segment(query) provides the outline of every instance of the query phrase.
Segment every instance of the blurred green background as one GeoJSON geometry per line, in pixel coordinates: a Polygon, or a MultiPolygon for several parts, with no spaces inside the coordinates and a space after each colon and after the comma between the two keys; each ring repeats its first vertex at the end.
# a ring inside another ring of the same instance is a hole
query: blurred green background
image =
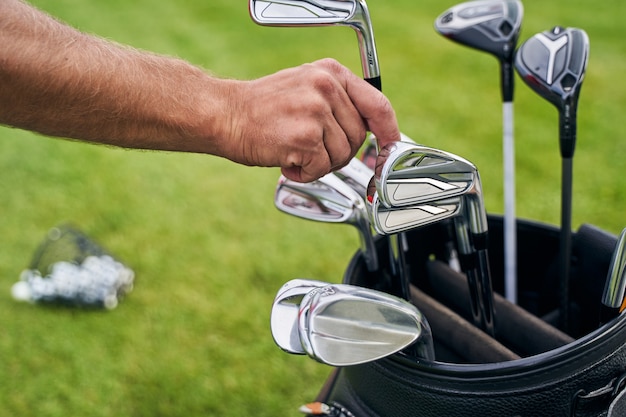
{"type": "MultiPolygon", "coordinates": [[[[331,369],[308,359],[284,354],[274,345],[269,330],[269,312],[276,290],[289,279],[303,277],[339,282],[358,245],[357,233],[352,227],[308,222],[281,214],[273,206],[273,193],[279,170],[238,166],[216,157],[123,150],[46,138],[15,129],[0,128],[0,353],[0,416],[294,416],[300,404],[313,400],[331,369]],[[9,291],[49,228],[66,220],[74,223],[136,270],[136,289],[116,310],[105,312],[42,307],[14,302],[9,291]]],[[[497,62],[492,57],[446,41],[433,31],[433,20],[455,2],[399,0],[369,1],[377,41],[384,91],[394,104],[402,130],[418,142],[451,151],[474,162],[481,172],[488,212],[502,214],[501,113],[497,62]]],[[[120,1],[36,0],[34,4],[80,29],[140,48],[181,57],[224,77],[250,79],[330,55],[361,75],[355,33],[347,28],[263,28],[251,23],[245,0],[120,1]]],[[[625,143],[620,113],[626,109],[626,46],[621,18],[626,12],[626,3],[620,0],[526,0],[522,40],[557,24],[585,28],[591,40],[591,57],[579,107],[579,137],[574,167],[574,227],[589,222],[617,235],[626,224],[625,143]]],[[[516,79],[517,216],[558,225],[560,208],[560,164],[556,109],[516,79]]]]}

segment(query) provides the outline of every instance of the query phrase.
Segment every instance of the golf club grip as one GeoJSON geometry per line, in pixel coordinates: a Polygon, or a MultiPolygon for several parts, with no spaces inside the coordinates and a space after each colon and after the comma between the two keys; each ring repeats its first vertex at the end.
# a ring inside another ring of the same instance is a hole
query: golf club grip
{"type": "Polygon", "coordinates": [[[412,302],[427,318],[434,336],[445,335],[441,338],[436,338],[437,342],[444,345],[470,363],[493,363],[513,360],[521,358],[497,341],[478,329],[456,313],[426,294],[412,284],[410,288],[412,302]]]}
{"type": "MultiPolygon", "coordinates": [[[[523,356],[530,356],[549,351],[573,342],[573,338],[556,328],[548,324],[519,306],[508,301],[498,294],[494,293],[495,314],[500,325],[496,327],[496,339],[515,352],[523,356]]],[[[432,261],[427,264],[429,281],[433,288],[434,296],[464,317],[469,317],[470,313],[467,302],[468,292],[465,276],[451,269],[441,261],[432,261]]]]}
{"type": "Polygon", "coordinates": [[[375,77],[369,78],[365,78],[365,82],[366,81],[371,85],[377,89],[377,90],[382,91],[382,84],[380,75],[375,77]]]}

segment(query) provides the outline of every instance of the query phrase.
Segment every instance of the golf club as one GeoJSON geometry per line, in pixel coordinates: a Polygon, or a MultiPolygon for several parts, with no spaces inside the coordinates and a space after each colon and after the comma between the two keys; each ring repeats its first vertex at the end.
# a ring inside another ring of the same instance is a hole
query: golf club
{"type": "Polygon", "coordinates": [[[348,366],[373,361],[390,355],[411,346],[419,360],[434,361],[434,348],[430,327],[426,319],[416,307],[406,301],[382,292],[345,284],[331,284],[311,290],[301,301],[299,317],[299,333],[307,354],[320,362],[333,366],[348,366]]]}
{"type": "Polygon", "coordinates": [[[341,25],[353,28],[357,34],[362,68],[365,80],[380,90],[381,86],[380,70],[371,21],[366,2],[362,0],[249,0],[249,11],[252,18],[257,24],[267,26],[312,26],[341,25]]]}
{"type": "Polygon", "coordinates": [[[377,254],[366,207],[362,197],[348,185],[339,178],[333,174],[329,174],[316,181],[308,183],[299,183],[281,176],[276,189],[274,201],[277,208],[286,213],[305,219],[329,223],[344,223],[353,225],[359,232],[361,244],[361,251],[367,267],[371,271],[379,270],[377,254]]]}
{"type": "Polygon", "coordinates": [[[384,146],[379,155],[379,161],[373,186],[369,188],[368,199],[368,209],[375,229],[382,234],[417,227],[460,215],[462,219],[455,219],[457,242],[463,258],[462,268],[467,274],[470,291],[472,310],[475,324],[490,334],[494,335],[494,323],[493,296],[487,250],[488,229],[486,212],[483,201],[480,177],[474,165],[458,156],[443,151],[403,142],[398,142],[384,146]],[[381,195],[386,195],[386,204],[382,204],[379,200],[381,195]]]}
{"type": "MultiPolygon", "coordinates": [[[[313,26],[340,25],[352,27],[357,35],[364,79],[376,88],[382,91],[382,85],[374,35],[368,8],[365,0],[249,0],[249,11],[252,18],[257,24],[268,26],[313,26]]],[[[410,280],[408,268],[404,258],[406,240],[403,236],[389,235],[389,240],[391,272],[399,288],[404,288],[402,281],[410,280]]],[[[408,300],[411,295],[407,292],[398,295],[408,300]]]]}
{"type": "Polygon", "coordinates": [[[436,19],[435,28],[440,34],[460,44],[494,55],[500,62],[501,93],[503,104],[503,160],[504,182],[504,207],[505,297],[515,304],[517,300],[517,237],[515,208],[515,161],[513,108],[514,86],[514,73],[513,66],[515,50],[519,36],[523,15],[523,4],[518,0],[482,0],[462,3],[449,9],[436,19]]]}
{"type": "Polygon", "coordinates": [[[621,232],[614,250],[608,272],[602,297],[600,324],[604,324],[617,317],[626,307],[625,303],[626,299],[626,228],[621,232]]]}
{"type": "Polygon", "coordinates": [[[478,176],[473,187],[464,197],[465,207],[465,216],[468,220],[468,226],[471,245],[476,261],[476,269],[478,276],[481,306],[482,318],[483,322],[482,326],[483,330],[492,336],[495,336],[495,310],[493,298],[493,293],[488,252],[488,226],[486,210],[484,204],[480,178],[478,176]]]}
{"type": "Polygon", "coordinates": [[[569,281],[571,257],[571,241],[573,162],[576,140],[578,100],[588,61],[589,51],[589,39],[585,31],[575,28],[565,28],[557,26],[550,30],[536,34],[521,45],[516,56],[515,67],[521,77],[536,93],[556,106],[559,112],[559,144],[562,161],[561,218],[560,253],[560,314],[562,329],[567,331],[569,316],[569,281]]]}

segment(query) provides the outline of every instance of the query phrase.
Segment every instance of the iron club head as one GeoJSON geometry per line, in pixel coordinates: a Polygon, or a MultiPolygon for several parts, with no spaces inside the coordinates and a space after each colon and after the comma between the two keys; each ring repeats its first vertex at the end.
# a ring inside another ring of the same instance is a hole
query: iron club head
{"type": "Polygon", "coordinates": [[[328,285],[328,283],[320,281],[303,279],[294,279],[284,284],[278,291],[273,303],[271,312],[270,323],[272,336],[276,344],[283,350],[289,353],[296,354],[305,354],[305,351],[301,344],[298,329],[298,316],[300,305],[305,295],[313,289],[328,285]]]}
{"type": "Polygon", "coordinates": [[[323,363],[333,366],[348,366],[373,361],[393,354],[411,345],[416,345],[417,354],[421,359],[429,361],[434,360],[433,342],[430,327],[426,319],[416,307],[406,301],[379,291],[343,284],[338,284],[317,288],[308,293],[300,306],[299,330],[302,343],[309,356],[323,363]]]}
{"type": "Polygon", "coordinates": [[[388,207],[397,207],[412,206],[432,201],[442,200],[467,193],[474,185],[478,176],[477,168],[467,160],[447,152],[415,144],[400,141],[386,145],[379,154],[375,171],[376,186],[381,203],[388,207]]]}
{"type": "Polygon", "coordinates": [[[249,11],[252,18],[257,24],[268,26],[313,26],[340,25],[352,27],[356,31],[359,45],[362,67],[365,79],[377,88],[381,90],[380,72],[373,31],[367,5],[364,0],[249,0],[249,11]]]}
{"type": "Polygon", "coordinates": [[[362,255],[369,270],[378,270],[378,260],[370,221],[363,197],[351,187],[334,174],[328,174],[318,180],[308,183],[299,183],[281,176],[276,189],[274,202],[277,208],[282,211],[300,218],[329,223],[343,223],[350,224],[358,229],[361,243],[362,255]]]}
{"type": "Polygon", "coordinates": [[[368,199],[367,206],[372,225],[377,232],[382,235],[389,235],[403,232],[431,224],[450,218],[454,217],[462,213],[462,197],[459,196],[406,207],[390,208],[380,202],[375,188],[373,185],[368,188],[368,199]]]}

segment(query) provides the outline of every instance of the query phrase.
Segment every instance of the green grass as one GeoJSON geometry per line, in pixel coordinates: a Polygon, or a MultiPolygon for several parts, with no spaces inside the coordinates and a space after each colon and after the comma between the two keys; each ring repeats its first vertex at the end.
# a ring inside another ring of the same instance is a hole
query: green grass
{"type": "MultiPolygon", "coordinates": [[[[338,282],[357,245],[357,233],[349,227],[307,222],[281,214],[273,207],[273,192],[279,170],[242,167],[217,158],[198,155],[129,151],[50,139],[9,128],[0,128],[0,200],[2,204],[0,266],[0,416],[270,416],[295,415],[298,405],[314,398],[331,369],[308,359],[284,354],[274,345],[269,332],[269,310],[276,289],[290,278],[306,277],[338,282]],[[49,227],[67,220],[76,224],[136,270],[136,290],[113,312],[92,312],[18,304],[10,298],[9,290],[49,227]]],[[[481,171],[488,211],[502,213],[501,122],[496,59],[450,43],[432,31],[433,19],[450,4],[437,1],[370,1],[385,90],[396,108],[402,130],[417,141],[462,155],[475,163],[481,171]]],[[[333,56],[360,74],[355,34],[348,28],[259,28],[249,20],[246,2],[228,0],[159,2],[142,0],[126,1],[37,0],[35,4],[77,27],[133,46],[182,57],[225,77],[252,78],[326,56],[333,56]]],[[[575,162],[574,226],[589,222],[617,234],[626,224],[622,211],[626,207],[625,144],[620,121],[626,106],[626,86],[621,79],[626,69],[626,51],[619,17],[626,12],[623,1],[532,1],[525,1],[526,16],[522,39],[557,24],[586,28],[591,40],[591,58],[579,107],[579,137],[575,162]]],[[[557,140],[557,111],[516,79],[517,196],[519,217],[559,224],[560,161],[557,140]]]]}

